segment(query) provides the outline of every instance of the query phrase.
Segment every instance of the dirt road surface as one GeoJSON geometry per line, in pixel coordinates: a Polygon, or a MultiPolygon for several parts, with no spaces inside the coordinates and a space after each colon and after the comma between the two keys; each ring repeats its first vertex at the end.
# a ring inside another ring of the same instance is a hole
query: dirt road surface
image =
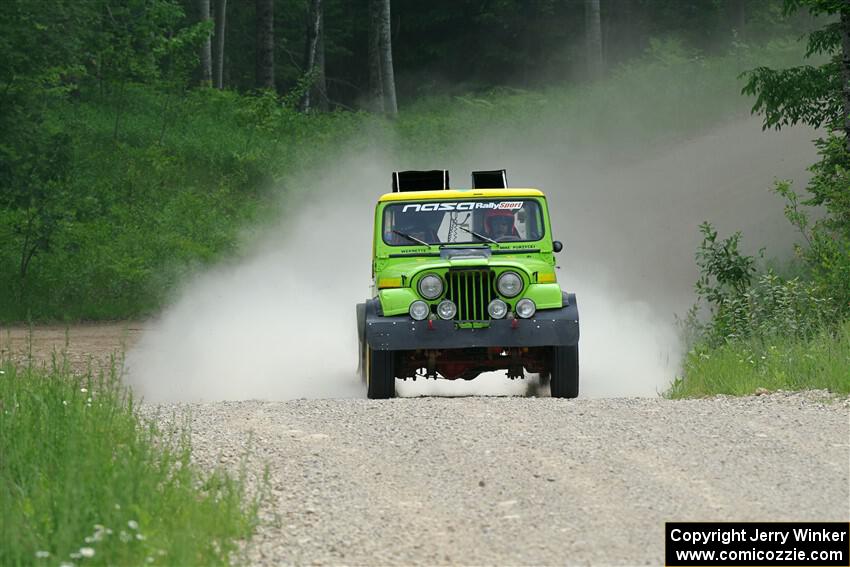
{"type": "Polygon", "coordinates": [[[23,362],[30,358],[38,364],[50,364],[54,354],[66,356],[68,361],[75,370],[83,371],[90,366],[96,368],[114,357],[119,359],[137,341],[144,329],[144,323],[122,321],[121,322],[66,325],[29,326],[0,326],[0,356],[23,362]]]}
{"type": "MultiPolygon", "coordinates": [[[[253,564],[606,564],[663,564],[664,521],[717,520],[848,520],[850,516],[850,402],[817,392],[677,401],[652,398],[569,400],[522,398],[419,398],[373,401],[363,399],[224,402],[169,405],[145,409],[163,420],[189,410],[196,461],[204,467],[224,466],[235,471],[243,465],[256,478],[267,465],[270,478],[259,531],[246,547],[244,559],[253,564]]],[[[123,341],[133,341],[136,326],[119,325],[71,328],[69,349],[82,360],[90,348],[100,357],[123,341]]],[[[65,340],[63,328],[35,329],[31,340],[36,355],[65,340]]],[[[3,333],[4,342],[22,346],[20,331],[3,333]]]]}

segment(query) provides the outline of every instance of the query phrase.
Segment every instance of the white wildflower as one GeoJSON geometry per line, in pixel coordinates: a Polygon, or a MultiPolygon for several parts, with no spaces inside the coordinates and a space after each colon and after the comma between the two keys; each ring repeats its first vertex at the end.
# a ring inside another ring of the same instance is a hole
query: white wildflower
{"type": "Polygon", "coordinates": [[[93,548],[89,547],[84,547],[80,548],[79,553],[82,557],[90,558],[94,556],[95,555],[95,551],[93,548]]]}
{"type": "Polygon", "coordinates": [[[94,536],[86,536],[84,539],[85,543],[93,543],[95,540],[94,536]]]}
{"type": "Polygon", "coordinates": [[[143,534],[139,533],[137,534],[136,535],[136,539],[140,541],[142,541],[146,539],[146,538],[143,534]]]}
{"type": "Polygon", "coordinates": [[[137,521],[133,520],[129,520],[127,524],[129,528],[133,530],[137,530],[139,526],[137,521]]]}
{"type": "Polygon", "coordinates": [[[89,392],[88,391],[88,389],[86,388],[80,388],[80,392],[85,393],[89,392]]]}
{"type": "Polygon", "coordinates": [[[144,560],[148,563],[153,563],[155,559],[151,556],[149,556],[144,560]]]}
{"type": "Polygon", "coordinates": [[[69,556],[73,559],[79,559],[83,556],[80,553],[76,552],[72,553],[70,553],[69,556]]]}
{"type": "Polygon", "coordinates": [[[74,567],[74,564],[69,562],[64,562],[60,563],[59,567],[74,567]]]}
{"type": "Polygon", "coordinates": [[[5,373],[5,371],[1,370],[0,371],[0,375],[6,374],[5,373]]]}
{"type": "Polygon", "coordinates": [[[68,401],[67,400],[63,400],[63,406],[67,406],[68,405],[68,401]]]}
{"type": "Polygon", "coordinates": [[[50,556],[50,552],[41,550],[35,552],[35,557],[41,559],[47,558],[50,556]]]}
{"type": "Polygon", "coordinates": [[[120,504],[116,503],[114,506],[115,511],[116,510],[120,510],[121,508],[120,504]]]}
{"type": "Polygon", "coordinates": [[[120,531],[119,537],[122,542],[126,543],[132,540],[132,536],[123,530],[120,531]]]}

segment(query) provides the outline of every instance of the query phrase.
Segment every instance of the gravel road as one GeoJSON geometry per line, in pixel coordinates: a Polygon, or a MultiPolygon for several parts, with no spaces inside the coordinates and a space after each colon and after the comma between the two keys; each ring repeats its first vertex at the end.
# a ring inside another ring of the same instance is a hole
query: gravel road
{"type": "MultiPolygon", "coordinates": [[[[204,467],[224,466],[236,472],[244,465],[254,480],[268,467],[270,489],[261,511],[262,526],[245,548],[245,563],[264,565],[281,564],[545,564],[663,564],[663,522],[693,520],[850,520],[850,398],[835,399],[820,391],[750,397],[676,401],[652,398],[558,400],[549,398],[410,398],[381,401],[361,399],[227,402],[144,406],[144,410],[164,422],[190,412],[195,458],[204,467]]],[[[107,325],[2,329],[0,355],[49,361],[52,351],[64,350],[76,369],[108,361],[111,354],[136,342],[144,325],[137,322],[107,325]]]]}
{"type": "Polygon", "coordinates": [[[248,562],[255,564],[640,564],[663,564],[663,522],[679,520],[849,520],[850,506],[850,402],[813,392],[802,394],[774,394],[741,399],[719,398],[702,400],[624,399],[566,400],[523,398],[419,398],[384,401],[352,400],[302,400],[283,402],[232,402],[163,406],[161,415],[190,409],[197,460],[206,467],[223,464],[236,470],[241,456],[249,452],[249,470],[258,471],[267,463],[271,477],[271,493],[262,510],[263,525],[246,550],[248,562]]]}

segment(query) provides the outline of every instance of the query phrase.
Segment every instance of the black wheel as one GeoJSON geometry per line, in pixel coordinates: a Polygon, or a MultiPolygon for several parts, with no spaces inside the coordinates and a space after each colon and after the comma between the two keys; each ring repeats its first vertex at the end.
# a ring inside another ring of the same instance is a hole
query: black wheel
{"type": "Polygon", "coordinates": [[[386,399],[395,397],[395,360],[393,351],[387,351],[373,350],[368,345],[365,347],[366,353],[366,366],[365,371],[367,378],[367,397],[370,399],[386,399]]]}
{"type": "Polygon", "coordinates": [[[553,347],[550,384],[551,396],[559,398],[574,398],[578,396],[579,392],[579,376],[578,345],[572,345],[570,346],[561,346],[553,347]]]}

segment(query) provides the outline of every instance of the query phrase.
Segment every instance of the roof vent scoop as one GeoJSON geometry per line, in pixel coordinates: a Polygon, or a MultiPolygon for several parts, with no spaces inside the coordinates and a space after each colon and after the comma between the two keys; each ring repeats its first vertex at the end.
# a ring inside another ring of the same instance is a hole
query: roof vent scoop
{"type": "Polygon", "coordinates": [[[472,189],[500,189],[507,188],[506,172],[505,168],[500,170],[484,171],[476,171],[472,172],[472,189]]]}
{"type": "Polygon", "coordinates": [[[449,174],[448,170],[433,170],[429,171],[401,171],[393,172],[392,177],[392,188],[393,192],[402,192],[428,190],[444,190],[449,188],[449,174]]]}

